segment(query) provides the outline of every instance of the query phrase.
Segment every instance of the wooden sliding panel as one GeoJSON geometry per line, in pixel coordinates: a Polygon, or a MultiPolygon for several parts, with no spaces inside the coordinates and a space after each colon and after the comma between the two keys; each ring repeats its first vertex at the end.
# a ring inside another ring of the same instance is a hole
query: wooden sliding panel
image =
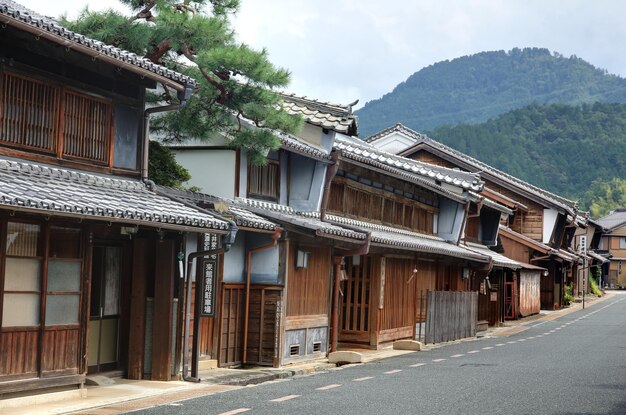
{"type": "MultiPolygon", "coordinates": [[[[324,246],[308,246],[299,248],[310,253],[310,254],[307,268],[295,268],[295,261],[289,261],[289,270],[287,295],[286,304],[286,317],[291,317],[317,315],[328,315],[330,308],[330,297],[329,297],[331,277],[331,260],[330,247],[324,246]]],[[[290,258],[296,258],[296,248],[295,244],[290,244],[290,258]]]]}
{"type": "Polygon", "coordinates": [[[148,272],[148,267],[146,263],[146,258],[149,258],[148,251],[148,245],[149,241],[145,239],[135,239],[133,242],[133,262],[132,269],[131,294],[129,323],[128,378],[137,380],[142,379],[143,372],[144,350],[146,295],[148,272]]]}
{"type": "MultiPolygon", "coordinates": [[[[221,302],[221,317],[219,361],[220,366],[233,366],[241,363],[243,348],[243,335],[245,304],[245,285],[241,284],[224,284],[222,289],[221,302]]],[[[250,328],[258,327],[259,321],[250,321],[250,328]]]]}
{"type": "Polygon", "coordinates": [[[386,258],[385,267],[384,302],[383,306],[380,312],[380,332],[379,341],[389,341],[412,336],[415,324],[415,288],[416,282],[412,272],[415,267],[415,261],[407,259],[393,258],[386,258]]]}

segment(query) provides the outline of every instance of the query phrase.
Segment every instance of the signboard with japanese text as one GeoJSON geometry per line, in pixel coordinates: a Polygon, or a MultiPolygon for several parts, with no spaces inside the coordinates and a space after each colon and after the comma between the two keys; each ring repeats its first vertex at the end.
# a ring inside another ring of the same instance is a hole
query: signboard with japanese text
{"type": "MultiPolygon", "coordinates": [[[[217,253],[206,258],[202,262],[202,277],[201,286],[202,290],[201,307],[201,316],[215,316],[217,280],[218,276],[217,274],[218,266],[217,253]]],[[[207,234],[204,235],[204,250],[218,249],[218,236],[215,234],[207,234]]]]}

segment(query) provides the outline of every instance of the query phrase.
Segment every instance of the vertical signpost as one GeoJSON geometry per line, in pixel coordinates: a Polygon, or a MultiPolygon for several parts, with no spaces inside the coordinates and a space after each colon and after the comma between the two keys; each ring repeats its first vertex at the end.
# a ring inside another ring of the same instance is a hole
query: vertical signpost
{"type": "MultiPolygon", "coordinates": [[[[201,293],[202,293],[201,302],[200,315],[203,316],[215,317],[217,274],[217,255],[214,254],[203,260],[202,270],[201,293]]],[[[210,234],[208,233],[204,235],[204,250],[218,249],[218,238],[216,234],[210,234]]]]}
{"type": "Polygon", "coordinates": [[[587,237],[586,235],[581,235],[579,241],[579,252],[583,257],[583,274],[582,278],[583,294],[582,308],[585,309],[585,294],[587,290],[587,279],[588,281],[587,274],[588,274],[587,263],[586,253],[587,237]]]}

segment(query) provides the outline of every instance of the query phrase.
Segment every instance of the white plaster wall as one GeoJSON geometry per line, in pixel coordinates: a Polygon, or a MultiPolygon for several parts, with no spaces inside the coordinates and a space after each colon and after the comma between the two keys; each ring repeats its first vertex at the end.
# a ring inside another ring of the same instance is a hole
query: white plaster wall
{"type": "Polygon", "coordinates": [[[546,208],[544,209],[543,226],[543,236],[542,243],[549,243],[555,225],[557,220],[558,214],[557,210],[546,208]]]}
{"type": "Polygon", "coordinates": [[[392,133],[385,137],[375,141],[371,144],[380,149],[391,153],[396,154],[406,149],[414,144],[415,142],[414,140],[402,134],[395,132],[397,133],[392,133]]]}
{"type": "Polygon", "coordinates": [[[234,150],[218,150],[204,149],[182,150],[178,149],[174,151],[177,162],[190,171],[192,179],[186,184],[199,187],[203,193],[221,197],[234,198],[235,180],[235,169],[236,155],[234,150]]]}

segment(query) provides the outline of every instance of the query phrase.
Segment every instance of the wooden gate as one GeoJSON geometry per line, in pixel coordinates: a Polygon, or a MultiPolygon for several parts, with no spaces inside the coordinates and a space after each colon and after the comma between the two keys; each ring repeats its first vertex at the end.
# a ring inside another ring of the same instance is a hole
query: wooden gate
{"type": "Polygon", "coordinates": [[[245,305],[245,285],[241,284],[224,284],[222,291],[221,305],[222,303],[221,315],[219,363],[221,367],[231,366],[241,364],[242,359],[243,341],[243,324],[245,305]]]}
{"type": "Polygon", "coordinates": [[[476,328],[478,301],[478,293],[473,291],[469,292],[441,291],[429,291],[427,308],[426,325],[425,343],[437,343],[447,341],[451,341],[463,338],[472,337],[476,335],[476,328]]]}
{"type": "Polygon", "coordinates": [[[257,286],[251,287],[250,296],[246,359],[246,363],[268,366],[277,366],[279,362],[280,343],[282,311],[283,304],[282,295],[283,288],[276,286],[257,286]]]}

